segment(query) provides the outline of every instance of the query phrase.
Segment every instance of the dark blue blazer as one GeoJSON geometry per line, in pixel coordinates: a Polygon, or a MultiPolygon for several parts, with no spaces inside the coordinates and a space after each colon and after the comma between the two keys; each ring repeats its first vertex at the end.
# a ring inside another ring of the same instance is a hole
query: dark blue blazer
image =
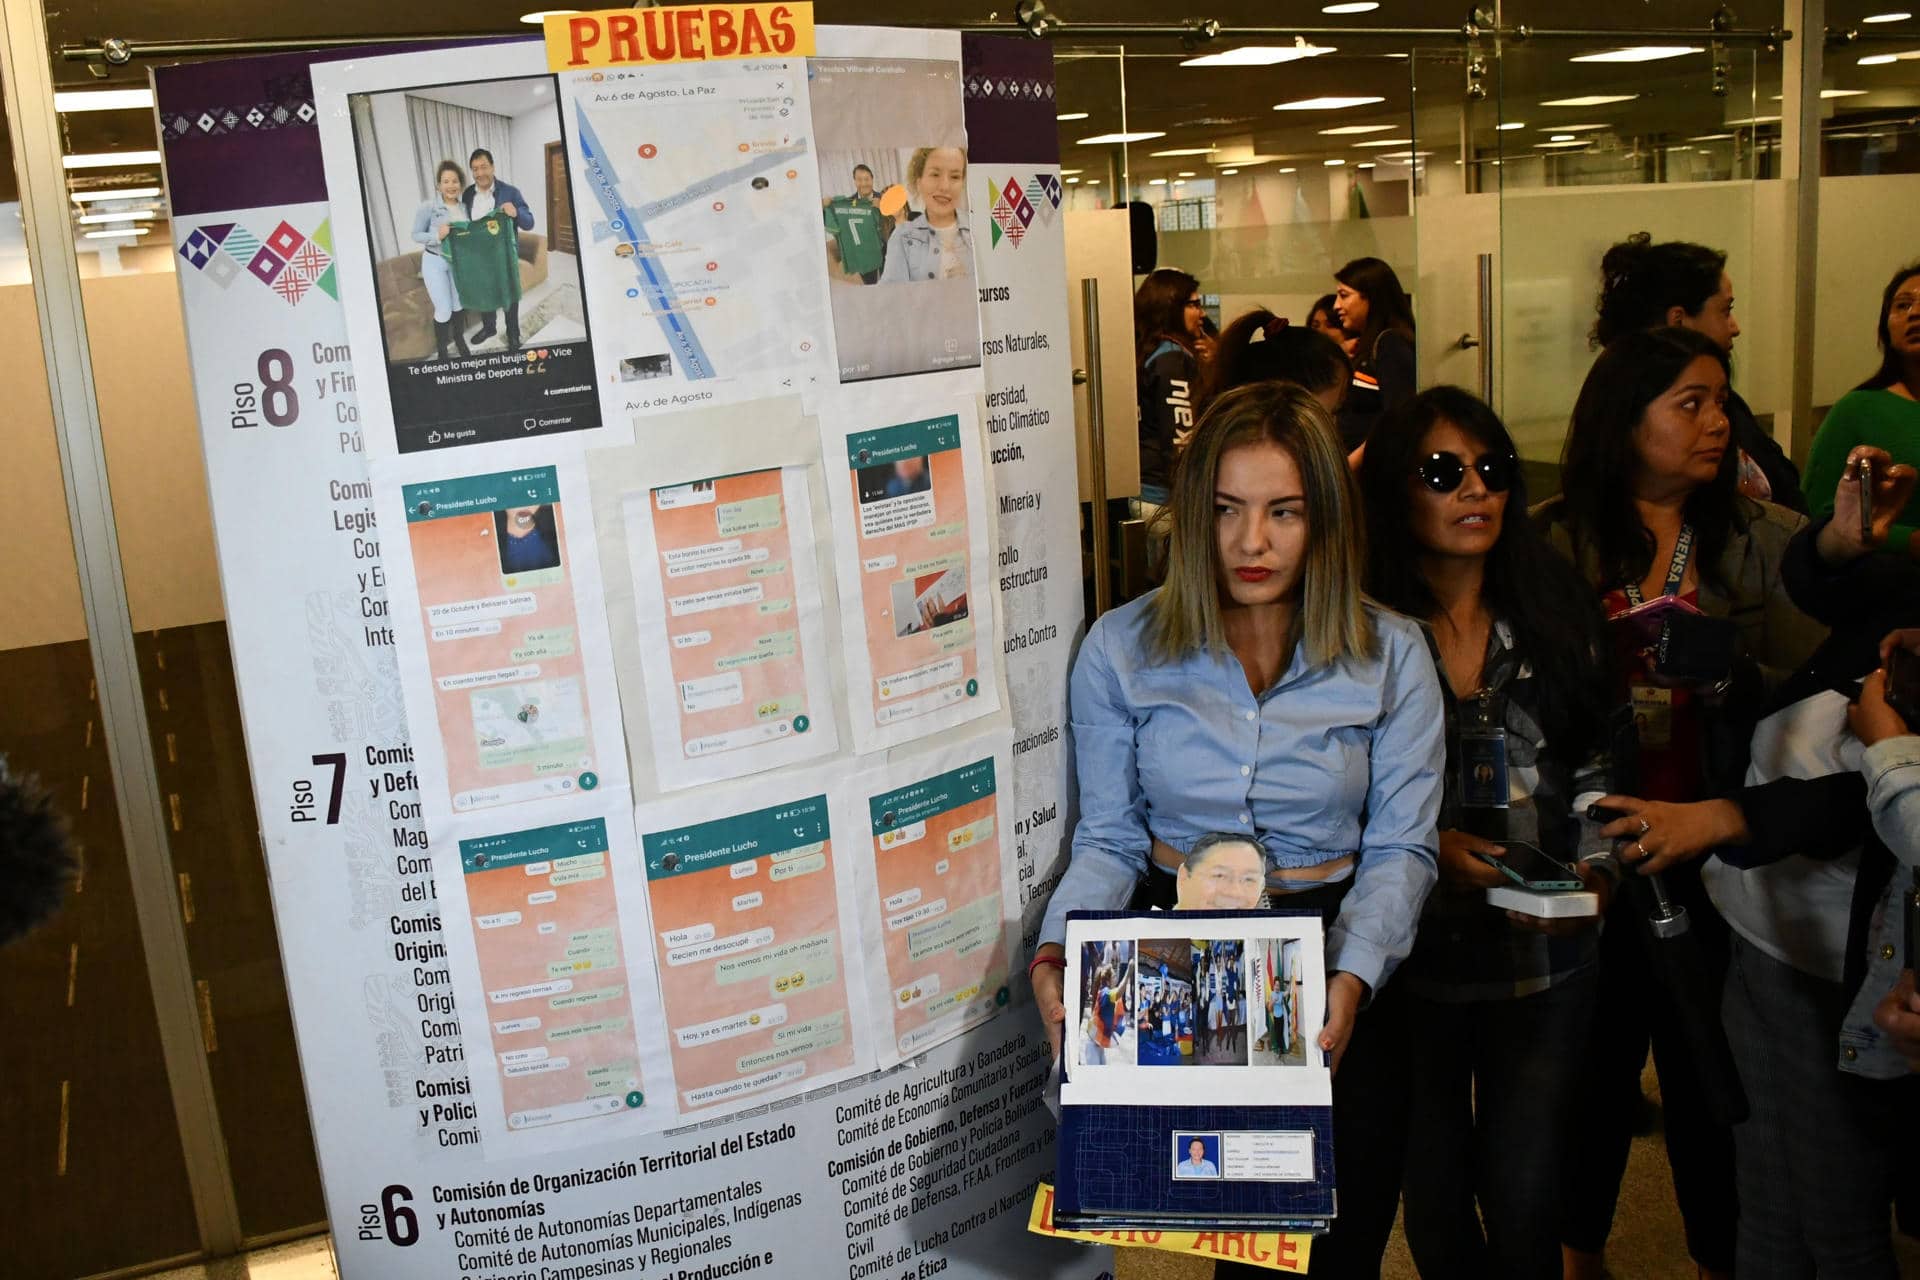
{"type": "MultiPolygon", "coordinates": [[[[496,178],[493,188],[493,195],[496,207],[505,203],[514,203],[517,212],[515,222],[519,230],[532,231],[534,227],[534,217],[532,209],[520,191],[514,186],[496,178]]],[[[461,198],[470,218],[473,202],[477,189],[477,184],[468,184],[461,198]]]]}

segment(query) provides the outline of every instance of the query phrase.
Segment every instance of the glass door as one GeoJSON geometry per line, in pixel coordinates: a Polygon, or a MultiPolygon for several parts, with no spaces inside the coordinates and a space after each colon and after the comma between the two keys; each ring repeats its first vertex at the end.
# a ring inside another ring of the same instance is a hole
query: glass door
{"type": "Polygon", "coordinates": [[[1418,258],[1421,268],[1416,290],[1418,373],[1421,386],[1459,385],[1498,405],[1500,368],[1494,343],[1493,291],[1499,259],[1501,169],[1478,160],[1472,141],[1479,133],[1495,137],[1498,120],[1496,52],[1491,41],[1463,42],[1457,39],[1423,45],[1413,52],[1411,73],[1418,106],[1413,118],[1413,144],[1402,161],[1410,168],[1415,195],[1418,258]]]}
{"type": "Polygon", "coordinates": [[[7,1193],[0,1196],[1,1270],[25,1280],[58,1280],[198,1253],[200,1244],[162,1048],[121,819],[119,789],[111,766],[75,548],[13,157],[0,105],[0,333],[7,334],[16,372],[9,382],[7,552],[14,570],[0,619],[0,752],[11,788],[23,782],[45,798],[61,824],[72,872],[56,910],[21,891],[47,878],[33,867],[48,865],[22,844],[8,853],[8,907],[0,914],[0,1018],[7,1050],[0,1058],[0,1127],[7,1156],[7,1193]]]}
{"type": "Polygon", "coordinates": [[[48,278],[36,298],[18,213],[0,213],[1,294],[18,295],[7,328],[18,350],[37,354],[36,302],[61,340],[49,397],[14,405],[17,463],[48,462],[15,477],[36,517],[8,547],[32,553],[25,605],[10,612],[14,634],[0,639],[1,750],[48,779],[85,854],[79,891],[45,929],[0,954],[0,968],[23,964],[49,945],[30,981],[1,983],[26,1043],[0,1071],[0,1121],[31,1139],[48,1123],[49,1180],[22,1154],[28,1194],[7,1197],[0,1219],[9,1275],[80,1276],[315,1230],[325,1218],[295,1053],[223,619],[199,439],[145,66],[94,73],[54,57],[40,6],[0,0],[10,81],[22,109],[23,187],[48,278]],[[111,620],[112,635],[76,628],[70,616],[111,620]],[[85,573],[70,589],[59,585],[74,562],[77,540],[85,573]],[[98,1215],[100,1203],[138,1206],[139,1212],[98,1215]],[[49,991],[64,1012],[39,1008],[49,991]],[[68,501],[81,535],[68,536],[68,501]]]}
{"type": "Polygon", "coordinates": [[[1318,45],[1240,43],[1208,51],[1129,55],[1127,85],[1134,127],[1157,135],[1135,144],[1127,197],[1150,207],[1158,234],[1158,264],[1186,270],[1197,278],[1210,323],[1217,328],[1258,306],[1301,326],[1308,323],[1316,302],[1335,289],[1334,272],[1358,257],[1387,261],[1409,289],[1418,275],[1411,59],[1404,47],[1386,46],[1357,30],[1350,46],[1331,36],[1318,45]]]}
{"type": "Polygon", "coordinates": [[[1496,404],[1530,464],[1535,498],[1558,491],[1558,462],[1572,406],[1592,360],[1602,258],[1609,247],[1643,231],[1655,241],[1688,240],[1724,253],[1743,330],[1733,349],[1734,384],[1764,425],[1787,406],[1791,314],[1790,275],[1775,264],[1791,261],[1789,184],[1777,181],[1781,171],[1781,57],[1750,44],[1722,48],[1709,39],[1703,13],[1698,40],[1652,45],[1629,31],[1615,40],[1506,42],[1492,63],[1486,110],[1475,110],[1461,129],[1462,163],[1498,201],[1495,323],[1496,404]]]}

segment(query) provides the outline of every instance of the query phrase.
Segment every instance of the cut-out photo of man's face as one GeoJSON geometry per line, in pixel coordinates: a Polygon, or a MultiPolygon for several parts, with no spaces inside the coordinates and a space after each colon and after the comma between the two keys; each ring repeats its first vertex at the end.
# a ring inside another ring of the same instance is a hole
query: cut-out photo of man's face
{"type": "Polygon", "coordinates": [[[1186,911],[1211,910],[1255,910],[1265,889],[1265,856],[1259,845],[1249,840],[1234,839],[1210,843],[1203,841],[1178,870],[1175,910],[1186,911]]]}

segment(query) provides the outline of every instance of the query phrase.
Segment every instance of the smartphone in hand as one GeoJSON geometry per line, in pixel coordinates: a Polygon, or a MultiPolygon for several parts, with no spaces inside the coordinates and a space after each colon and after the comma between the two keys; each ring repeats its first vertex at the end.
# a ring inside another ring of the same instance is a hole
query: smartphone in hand
{"type": "Polygon", "coordinates": [[[1584,887],[1577,871],[1569,865],[1554,858],[1536,845],[1522,841],[1504,841],[1505,856],[1495,856],[1476,852],[1472,855],[1501,872],[1521,888],[1536,891],[1578,890],[1584,887]]]}
{"type": "Polygon", "coordinates": [[[1874,473],[1873,458],[1864,455],[1856,460],[1856,481],[1858,488],[1860,531],[1861,542],[1869,546],[1873,545],[1873,505],[1874,473]]]}

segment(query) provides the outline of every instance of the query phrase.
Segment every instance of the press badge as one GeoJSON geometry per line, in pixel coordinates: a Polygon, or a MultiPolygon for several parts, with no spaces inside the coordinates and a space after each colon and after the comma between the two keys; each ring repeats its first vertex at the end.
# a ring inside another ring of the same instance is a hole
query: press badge
{"type": "Polygon", "coordinates": [[[1673,693],[1671,689],[1651,685],[1633,684],[1630,691],[1633,716],[1638,731],[1639,745],[1643,748],[1665,749],[1671,746],[1673,735],[1673,693]]]}
{"type": "Polygon", "coordinates": [[[1472,808],[1508,808],[1510,793],[1508,778],[1506,733],[1503,728],[1464,730],[1461,735],[1460,792],[1462,806],[1472,808]]]}

